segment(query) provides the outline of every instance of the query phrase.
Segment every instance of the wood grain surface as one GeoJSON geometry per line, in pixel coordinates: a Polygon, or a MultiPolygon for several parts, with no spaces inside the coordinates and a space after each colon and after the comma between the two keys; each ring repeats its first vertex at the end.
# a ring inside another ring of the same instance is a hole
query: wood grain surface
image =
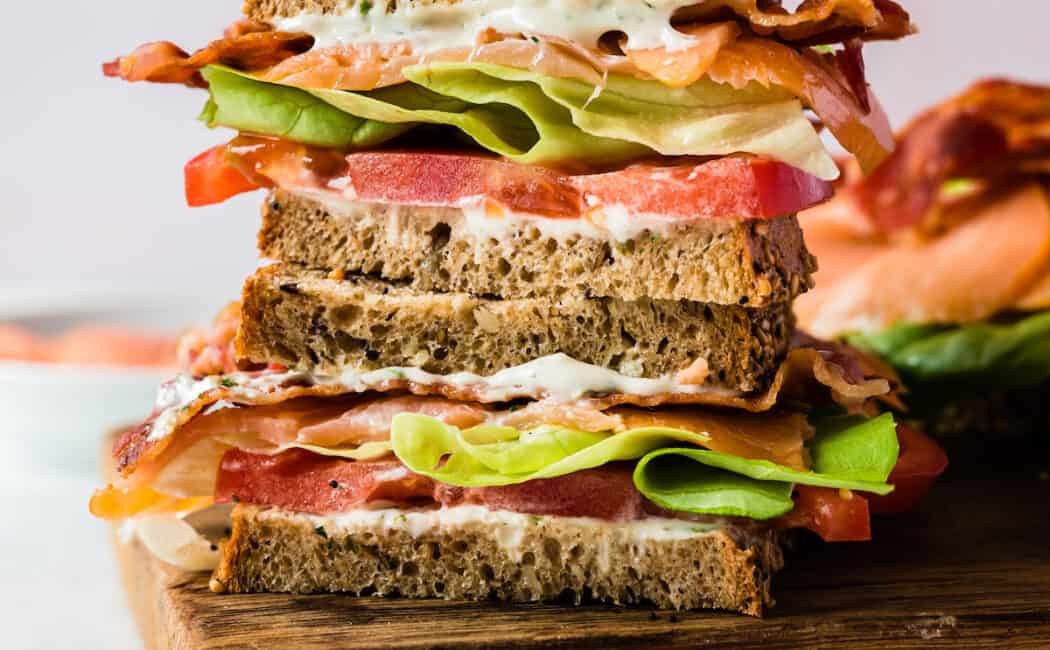
{"type": "Polygon", "coordinates": [[[871,650],[885,648],[1050,648],[1050,481],[1043,472],[1025,470],[1024,477],[1005,480],[950,479],[943,482],[917,512],[876,520],[874,544],[825,545],[806,537],[797,544],[774,588],[779,603],[764,620],[716,612],[667,613],[647,609],[598,606],[518,605],[325,596],[250,595],[218,596],[208,590],[207,577],[185,574],[153,560],[138,544],[117,544],[120,566],[148,648],[286,648],[295,650],[349,648],[698,648],[823,648],[871,650]]]}

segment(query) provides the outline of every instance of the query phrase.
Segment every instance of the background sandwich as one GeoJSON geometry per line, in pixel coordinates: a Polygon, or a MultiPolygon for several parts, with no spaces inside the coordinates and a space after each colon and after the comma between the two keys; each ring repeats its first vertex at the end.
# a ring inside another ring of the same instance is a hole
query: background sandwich
{"type": "Polygon", "coordinates": [[[810,2],[793,14],[769,3],[727,2],[574,7],[578,23],[547,3],[482,0],[446,5],[248,2],[249,21],[192,56],[168,44],[151,44],[105,67],[123,78],[208,86],[204,121],[243,132],[186,166],[187,198],[198,205],[269,187],[259,248],[277,263],[248,278],[241,303],[183,343],[184,373],[162,388],[155,412],[114,447],[120,476],[91,500],[97,516],[133,520],[138,536],[161,557],[213,571],[215,591],[341,592],[525,600],[591,596],[620,603],[647,601],[673,608],[718,607],[758,615],[771,603],[770,578],[780,568],[782,531],[808,527],[830,542],[870,539],[869,508],[906,509],[944,468],[938,447],[879,411],[896,401],[896,375],[848,346],[820,343],[795,331],[791,301],[811,286],[813,264],[794,214],[827,198],[837,170],[804,110],[809,107],[870,168],[893,147],[885,120],[863,77],[860,39],[895,38],[912,30],[906,14],[892,2],[810,2]],[[191,526],[205,510],[233,503],[231,529],[214,551],[191,526]],[[832,53],[810,47],[841,43],[832,53]]]}
{"type": "Polygon", "coordinates": [[[835,201],[803,214],[807,242],[822,259],[817,289],[795,305],[802,325],[823,336],[840,336],[881,356],[897,368],[910,390],[906,399],[914,415],[927,419],[933,432],[980,431],[999,434],[1042,434],[1050,428],[1046,398],[1050,393],[1050,212],[1045,179],[1050,169],[1050,88],[987,79],[918,117],[900,133],[898,150],[869,177],[851,176],[835,201]]]}

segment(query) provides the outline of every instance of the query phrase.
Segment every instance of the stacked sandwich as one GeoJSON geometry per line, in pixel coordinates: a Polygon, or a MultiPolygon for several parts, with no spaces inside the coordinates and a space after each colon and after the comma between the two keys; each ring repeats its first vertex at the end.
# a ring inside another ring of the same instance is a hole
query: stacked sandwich
{"type": "Polygon", "coordinates": [[[1050,241],[1050,216],[1046,180],[1050,170],[1050,88],[989,79],[917,117],[900,135],[897,151],[866,179],[855,173],[835,201],[807,212],[803,218],[807,241],[822,260],[817,290],[797,303],[802,324],[823,336],[841,336],[881,356],[899,370],[909,388],[910,415],[925,419],[934,433],[1043,434],[1050,428],[1050,241]]]}
{"type": "Polygon", "coordinates": [[[719,607],[757,615],[771,602],[770,577],[781,566],[782,531],[809,527],[830,542],[870,539],[869,505],[895,489],[893,507],[915,500],[928,485],[902,472],[908,448],[879,404],[895,402],[895,377],[881,365],[845,346],[820,343],[795,332],[791,301],[811,286],[814,265],[794,214],[827,198],[837,171],[804,109],[811,109],[868,168],[880,163],[893,144],[883,115],[864,81],[861,42],[909,33],[908,15],[887,0],[805,2],[794,14],[768,2],[666,0],[568,4],[521,0],[372,4],[339,2],[249,1],[248,20],[193,56],[168,43],[151,44],[105,67],[112,76],[206,87],[211,95],[201,119],[240,131],[236,139],[193,160],[186,169],[187,199],[198,206],[257,188],[270,188],[259,241],[263,256],[278,261],[247,280],[242,301],[220,316],[213,330],[187,336],[181,349],[186,371],[163,387],[154,414],[115,445],[120,476],[91,501],[95,515],[124,520],[160,558],[213,572],[215,591],[340,592],[525,601],[587,595],[620,603],[649,601],[668,608],[719,607]],[[233,503],[231,529],[216,547],[196,533],[202,515],[233,503]]]}

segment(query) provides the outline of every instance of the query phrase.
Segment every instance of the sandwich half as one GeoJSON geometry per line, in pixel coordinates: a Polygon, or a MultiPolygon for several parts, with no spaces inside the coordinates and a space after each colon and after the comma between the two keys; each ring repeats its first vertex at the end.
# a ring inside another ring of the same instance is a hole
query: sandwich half
{"type": "Polygon", "coordinates": [[[948,435],[968,432],[989,435],[1044,435],[1050,428],[1050,347],[1050,204],[1046,181],[1050,168],[1050,88],[999,80],[985,80],[916,118],[899,136],[899,149],[868,178],[852,177],[834,201],[802,215],[807,241],[822,260],[817,289],[795,303],[802,325],[825,337],[841,337],[878,355],[897,368],[910,390],[906,398],[911,415],[927,421],[932,431],[948,435]]]}
{"type": "Polygon", "coordinates": [[[906,12],[889,0],[808,1],[792,13],[774,3],[669,0],[563,5],[521,0],[384,3],[248,1],[247,19],[192,56],[169,43],[152,43],[104,67],[126,80],[182,83],[209,91],[202,121],[240,133],[186,165],[186,196],[192,205],[215,203],[245,191],[268,189],[258,246],[273,262],[247,279],[241,301],[180,345],[184,372],[162,387],[153,413],[114,446],[117,475],[90,503],[95,515],[121,521],[159,557],[188,568],[212,571],[215,592],[320,592],[525,601],[586,598],[680,609],[715,607],[759,616],[772,602],[771,579],[783,562],[781,543],[789,530],[810,529],[829,542],[869,540],[871,510],[905,510],[935,479],[939,447],[882,411],[898,403],[896,375],[885,365],[849,346],[820,342],[796,330],[791,302],[811,287],[815,265],[794,215],[827,199],[838,171],[807,112],[811,112],[869,169],[881,163],[893,146],[886,119],[864,80],[862,42],[903,37],[913,30],[906,12]],[[211,534],[203,521],[212,514],[226,520],[211,534]]]}

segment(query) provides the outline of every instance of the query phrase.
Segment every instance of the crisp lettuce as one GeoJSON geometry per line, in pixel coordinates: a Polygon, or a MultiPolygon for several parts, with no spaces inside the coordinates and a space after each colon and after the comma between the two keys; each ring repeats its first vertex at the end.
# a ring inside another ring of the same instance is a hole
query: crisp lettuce
{"type": "Polygon", "coordinates": [[[399,135],[412,126],[364,119],[340,110],[321,100],[294,88],[261,83],[229,69],[210,65],[201,72],[209,83],[211,97],[200,117],[210,127],[225,126],[251,133],[280,137],[310,145],[346,149],[373,147],[399,135]]]}
{"type": "Polygon", "coordinates": [[[412,470],[444,483],[465,487],[499,486],[522,483],[530,480],[556,477],[618,461],[635,460],[654,449],[678,443],[701,445],[708,440],[705,436],[680,430],[657,427],[640,428],[617,434],[583,432],[560,426],[542,426],[522,432],[510,427],[483,426],[462,430],[430,417],[401,413],[393,419],[391,439],[395,455],[412,470]]]}
{"type": "Polygon", "coordinates": [[[883,495],[893,490],[886,482],[900,453],[893,416],[885,414],[870,420],[857,417],[835,417],[818,421],[818,432],[810,447],[813,471],[803,472],[766,461],[746,459],[702,449],[669,448],[653,451],[639,460],[634,473],[635,484],[645,497],[668,510],[767,519],[785,514],[793,508],[792,489],[794,484],[855,490],[883,495]]]}
{"type": "Polygon", "coordinates": [[[670,428],[648,427],[617,433],[587,433],[560,426],[542,426],[524,433],[509,427],[480,426],[464,431],[427,416],[400,414],[393,419],[391,441],[395,455],[413,471],[447,484],[467,487],[500,486],[565,475],[613,462],[638,460],[633,480],[641,493],[659,505],[673,510],[769,519],[792,509],[791,491],[794,484],[853,489],[887,495],[893,488],[885,483],[899,453],[893,419],[888,414],[868,421],[861,418],[829,418],[818,422],[818,433],[809,450],[814,458],[814,471],[800,471],[765,461],[747,459],[700,448],[707,436],[670,428]]]}
{"type": "Polygon", "coordinates": [[[956,326],[902,324],[877,333],[851,335],[846,338],[851,344],[876,354],[898,369],[910,391],[909,402],[920,413],[975,396],[990,390],[1005,391],[1035,386],[1050,380],[1050,311],[1027,316],[1012,322],[987,322],[956,326]]]}
{"type": "Polygon", "coordinates": [[[669,88],[659,83],[612,75],[601,91],[584,82],[543,76],[533,71],[476,63],[437,63],[408,67],[403,71],[409,82],[369,92],[302,89],[259,81],[241,72],[213,65],[203,70],[211,88],[211,99],[202,116],[206,123],[318,145],[352,149],[373,147],[421,123],[455,127],[486,149],[520,163],[589,162],[604,164],[621,162],[653,154],[710,156],[744,152],[776,158],[827,179],[838,172],[797,100],[781,90],[753,84],[742,90],[704,80],[684,89],[669,88]]]}
{"type": "Polygon", "coordinates": [[[327,90],[307,90],[258,81],[238,71],[212,66],[204,70],[211,89],[211,99],[203,117],[210,126],[225,126],[264,135],[272,135],[310,144],[351,149],[372,147],[420,124],[444,125],[458,128],[481,146],[509,159],[528,164],[562,160],[598,161],[607,163],[640,157],[651,151],[640,144],[591,136],[574,127],[568,111],[545,97],[537,88],[524,84],[505,84],[489,103],[471,103],[437,93],[412,82],[368,92],[351,92],[327,90]],[[369,142],[354,134],[359,133],[374,136],[369,142]]]}
{"type": "Polygon", "coordinates": [[[435,63],[407,68],[404,73],[408,79],[435,92],[474,103],[507,102],[505,94],[508,86],[542,91],[542,95],[570,113],[572,125],[588,134],[641,144],[664,155],[722,155],[744,152],[778,159],[826,179],[836,178],[838,171],[798,100],[784,90],[752,84],[741,90],[704,79],[684,88],[671,88],[657,82],[610,74],[602,90],[579,80],[545,76],[529,70],[479,63],[435,63]]]}

